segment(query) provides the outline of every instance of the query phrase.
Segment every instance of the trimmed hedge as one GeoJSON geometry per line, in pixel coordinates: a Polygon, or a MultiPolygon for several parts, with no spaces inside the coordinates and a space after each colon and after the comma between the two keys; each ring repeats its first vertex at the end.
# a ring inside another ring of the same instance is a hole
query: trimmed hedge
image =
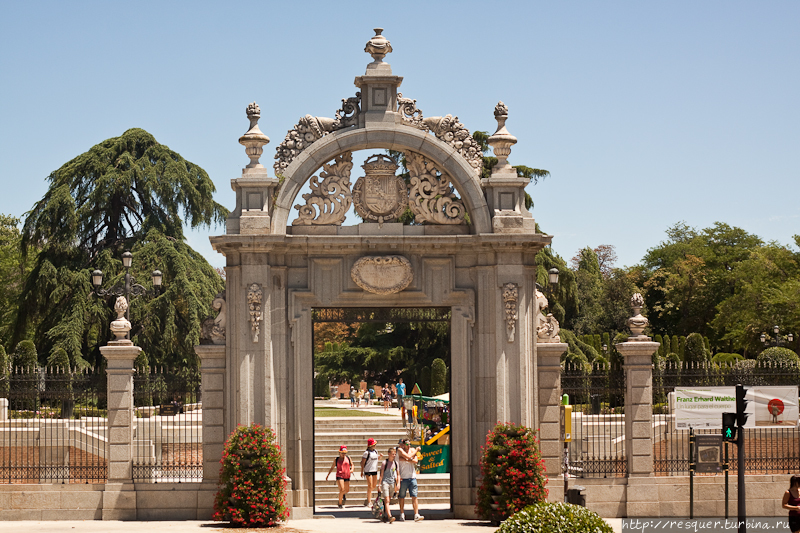
{"type": "Polygon", "coordinates": [[[596,513],[581,506],[559,502],[543,502],[528,507],[504,521],[495,532],[500,533],[613,533],[612,528],[596,513]]]}

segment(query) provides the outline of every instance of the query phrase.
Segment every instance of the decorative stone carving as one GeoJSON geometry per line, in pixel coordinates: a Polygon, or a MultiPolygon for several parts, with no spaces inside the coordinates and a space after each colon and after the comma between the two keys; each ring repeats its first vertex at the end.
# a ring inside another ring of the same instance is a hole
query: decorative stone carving
{"type": "Polygon", "coordinates": [[[649,337],[642,334],[648,323],[648,319],[640,314],[641,309],[644,305],[644,299],[640,293],[634,293],[631,299],[631,305],[633,312],[633,316],[626,321],[633,336],[627,340],[632,341],[650,341],[649,337]]]}
{"type": "Polygon", "coordinates": [[[309,181],[311,192],[301,195],[306,202],[305,206],[297,205],[293,206],[299,211],[298,218],[293,221],[291,225],[341,225],[345,219],[347,212],[352,204],[352,198],[350,188],[350,175],[353,164],[351,152],[346,152],[337,156],[332,163],[324,164],[319,176],[312,177],[309,181]]]}
{"type": "Polygon", "coordinates": [[[496,132],[488,139],[488,143],[492,148],[494,154],[497,158],[498,162],[493,169],[493,174],[495,170],[500,170],[509,167],[507,159],[511,151],[511,146],[517,142],[517,138],[510,134],[505,126],[506,121],[508,118],[508,108],[502,101],[497,104],[494,111],[494,115],[498,125],[496,132]]]}
{"type": "Polygon", "coordinates": [[[215,318],[210,316],[203,321],[201,335],[201,344],[211,344],[220,345],[225,344],[226,334],[226,324],[227,320],[226,313],[226,308],[225,291],[221,291],[215,298],[212,303],[212,308],[218,311],[218,314],[215,318]]]}
{"type": "Polygon", "coordinates": [[[409,207],[415,216],[415,221],[419,223],[450,224],[463,224],[466,211],[463,201],[456,197],[447,174],[421,155],[413,152],[406,152],[406,167],[410,175],[409,207]]]}
{"type": "Polygon", "coordinates": [[[507,327],[507,339],[509,343],[514,342],[515,336],[515,327],[517,319],[517,314],[518,286],[514,283],[507,283],[502,286],[502,296],[505,307],[505,319],[507,327]]]}
{"type": "Polygon", "coordinates": [[[392,52],[392,48],[390,42],[382,34],[384,28],[375,28],[374,30],[376,34],[366,44],[364,51],[371,55],[375,63],[383,63],[383,59],[387,54],[392,52]]]}
{"type": "Polygon", "coordinates": [[[246,147],[246,153],[250,159],[250,163],[246,167],[247,169],[254,168],[263,168],[259,161],[260,157],[263,152],[263,146],[269,143],[269,138],[261,132],[258,126],[258,122],[260,118],[260,108],[254,101],[246,107],[246,113],[250,123],[250,129],[239,139],[239,143],[246,147]]]}
{"type": "Polygon", "coordinates": [[[405,210],[408,203],[408,192],[405,183],[401,177],[395,175],[398,165],[394,159],[383,154],[371,155],[362,167],[365,172],[365,176],[358,179],[353,190],[353,202],[357,213],[365,220],[373,220],[381,223],[397,219],[405,210]]]}
{"type": "Polygon", "coordinates": [[[368,292],[381,295],[394,294],[400,292],[408,287],[413,280],[413,272],[410,261],[403,256],[393,255],[386,256],[371,256],[363,257],[356,261],[351,270],[351,278],[359,287],[368,292]]]}
{"type": "Polygon", "coordinates": [[[126,312],[128,309],[128,302],[124,296],[118,296],[114,307],[117,317],[110,325],[110,329],[116,338],[110,342],[121,344],[132,344],[132,342],[126,339],[126,337],[131,328],[131,324],[125,317],[126,312]]]}
{"type": "Polygon", "coordinates": [[[260,330],[260,323],[262,319],[262,300],[263,292],[260,284],[254,283],[249,286],[247,296],[247,301],[249,312],[251,326],[252,342],[257,343],[259,338],[260,330]]]}
{"type": "Polygon", "coordinates": [[[292,130],[287,133],[283,142],[279,145],[275,156],[276,162],[273,167],[276,174],[280,175],[289,166],[296,156],[317,140],[328,134],[338,130],[357,125],[360,112],[360,101],[361,95],[358,91],[355,96],[342,100],[342,108],[336,111],[335,118],[319,117],[307,115],[299,120],[292,130]]]}
{"type": "Polygon", "coordinates": [[[454,117],[449,114],[443,117],[434,117],[424,118],[422,111],[416,107],[416,100],[402,97],[402,93],[398,93],[398,111],[401,115],[404,124],[419,129],[432,132],[437,138],[454,147],[459,154],[465,159],[476,172],[480,173],[483,163],[483,153],[478,144],[472,137],[468,129],[454,117]]]}

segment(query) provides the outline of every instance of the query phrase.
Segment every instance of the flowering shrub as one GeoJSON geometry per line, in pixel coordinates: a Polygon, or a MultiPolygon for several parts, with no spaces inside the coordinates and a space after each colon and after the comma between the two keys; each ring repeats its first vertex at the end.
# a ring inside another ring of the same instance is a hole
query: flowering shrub
{"type": "Polygon", "coordinates": [[[288,517],[288,509],[286,503],[286,483],[281,465],[281,455],[272,430],[258,425],[238,427],[230,436],[226,442],[221,462],[220,487],[215,499],[213,519],[219,521],[229,521],[234,525],[241,527],[257,527],[274,526],[288,517]]]}
{"type": "Polygon", "coordinates": [[[482,449],[481,465],[482,483],[478,490],[478,501],[476,505],[476,513],[481,517],[498,523],[529,505],[544,501],[548,493],[545,487],[547,481],[543,461],[540,457],[535,431],[529,428],[509,423],[498,423],[492,431],[487,435],[486,444],[482,449]]]}
{"type": "Polygon", "coordinates": [[[575,532],[598,533],[613,533],[612,528],[596,513],[580,506],[558,502],[543,502],[525,508],[503,522],[496,533],[571,533],[575,532]]]}

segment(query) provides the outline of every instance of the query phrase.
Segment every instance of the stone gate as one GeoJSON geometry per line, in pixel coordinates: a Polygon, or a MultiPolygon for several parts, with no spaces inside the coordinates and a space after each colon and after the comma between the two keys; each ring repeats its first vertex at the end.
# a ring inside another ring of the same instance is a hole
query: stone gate
{"type": "Polygon", "coordinates": [[[398,92],[402,80],[383,59],[393,49],[379,28],[364,49],[374,58],[362,76],[355,77],[356,95],[345,99],[333,118],[303,116],[278,147],[272,174],[258,161],[269,139],[258,129],[259,109],[255,102],[246,108],[251,128],[239,139],[251,160],[239,178],[231,180],[237,203],[228,220],[225,235],[210,238],[214,248],[226,257],[227,287],[227,332],[223,363],[221,350],[212,365],[210,347],[200,354],[205,368],[217,366],[222,379],[224,421],[220,432],[227,436],[238,424],[260,423],[275,428],[285,457],[293,518],[313,513],[314,451],[312,309],[323,307],[443,307],[451,309],[453,507],[457,517],[473,517],[480,448],[488,431],[500,420],[539,428],[547,469],[559,473],[558,406],[559,355],[565,348],[549,325],[536,334],[542,297],[537,297],[535,254],[551,241],[552,236],[536,233],[534,220],[524,203],[527,178],[520,178],[507,160],[516,138],[504,128],[509,111],[501,101],[493,112],[499,126],[489,142],[499,163],[482,179],[482,150],[456,116],[425,116],[415,101],[398,92]],[[363,176],[351,185],[354,151],[374,150],[362,167],[363,176]],[[398,162],[385,152],[401,153],[410,182],[397,178],[398,162]],[[344,226],[346,213],[352,205],[363,221],[360,225],[344,226]],[[414,224],[396,221],[410,210],[414,224]],[[297,197],[308,181],[311,192],[297,197]],[[298,216],[289,225],[294,208],[298,216]]]}

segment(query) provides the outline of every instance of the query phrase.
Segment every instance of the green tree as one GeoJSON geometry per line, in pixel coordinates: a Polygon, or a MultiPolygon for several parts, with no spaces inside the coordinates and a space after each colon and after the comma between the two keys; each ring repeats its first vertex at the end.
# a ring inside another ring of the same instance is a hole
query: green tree
{"type": "Polygon", "coordinates": [[[12,362],[4,347],[0,344],[0,397],[4,398],[8,398],[9,386],[9,381],[11,370],[12,362]]]}
{"type": "Polygon", "coordinates": [[[677,335],[672,335],[670,345],[671,353],[675,353],[679,355],[679,357],[681,353],[681,349],[679,339],[677,335]]]}
{"type": "Polygon", "coordinates": [[[73,364],[87,365],[86,356],[96,364],[100,363],[99,347],[109,339],[108,324],[113,317],[113,301],[93,297],[90,274],[96,267],[104,271],[107,282],[113,283],[121,279],[123,271],[119,257],[128,248],[135,255],[132,275],[141,280],[149,278],[149,272],[157,267],[164,272],[165,292],[153,299],[135,299],[130,304],[133,341],[147,350],[154,364],[184,364],[197,362],[192,347],[199,341],[200,323],[208,314],[210,302],[223,285],[220,276],[184,242],[183,223],[193,228],[221,223],[228,212],[213,200],[214,185],[204,170],[158,142],[144,130],[132,128],[119,137],[108,139],[68,162],[48,176],[49,187],[44,197],[27,214],[22,233],[21,249],[25,258],[32,251],[39,251],[22,290],[14,334],[15,340],[31,334],[41,341],[45,354],[58,346],[65,350],[73,364]]]}
{"type": "Polygon", "coordinates": [[[564,326],[578,334],[590,334],[600,329],[603,311],[601,302],[603,294],[602,277],[598,260],[596,253],[590,247],[584,247],[572,261],[575,267],[575,274],[578,292],[578,305],[579,313],[572,317],[571,321],[567,322],[564,326]]]}
{"type": "Polygon", "coordinates": [[[433,360],[431,367],[431,385],[430,396],[437,396],[446,393],[448,390],[446,382],[447,367],[444,361],[440,357],[433,360]]]}
{"type": "Polygon", "coordinates": [[[18,227],[19,219],[11,216],[0,214],[0,278],[3,282],[0,286],[0,344],[9,347],[13,346],[11,338],[14,326],[18,304],[25,276],[30,269],[33,254],[29,257],[23,258],[20,245],[21,241],[21,233],[18,227]]]}
{"type": "Polygon", "coordinates": [[[686,361],[698,363],[710,360],[710,355],[706,350],[703,341],[703,337],[698,333],[692,333],[686,337],[684,359],[686,361]]]}

